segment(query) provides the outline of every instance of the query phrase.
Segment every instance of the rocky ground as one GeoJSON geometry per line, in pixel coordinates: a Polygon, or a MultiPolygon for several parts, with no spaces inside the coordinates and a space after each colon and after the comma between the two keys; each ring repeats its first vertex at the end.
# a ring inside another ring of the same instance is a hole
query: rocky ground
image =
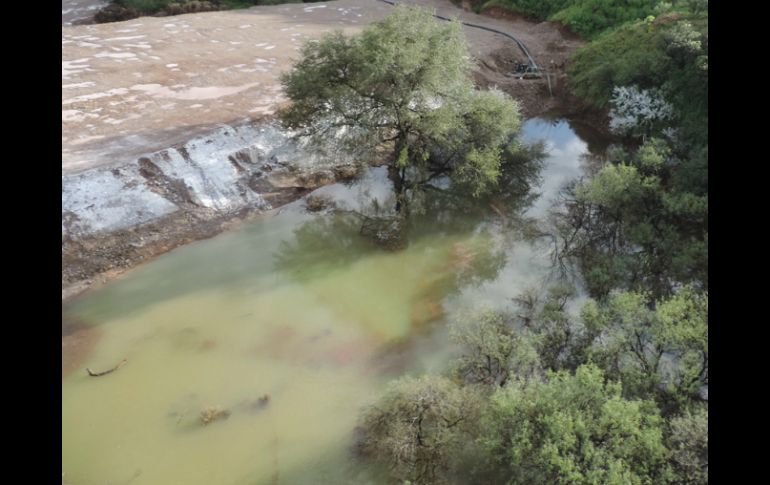
{"type": "Polygon", "coordinates": [[[94,14],[108,2],[104,0],[62,0],[62,27],[67,26],[92,23],[94,14]]]}
{"type": "MultiPolygon", "coordinates": [[[[321,3],[266,6],[243,10],[142,18],[124,22],[94,25],[68,25],[99,1],[63,0],[62,57],[62,301],[90,286],[186,242],[212,236],[244,217],[274,208],[315,188],[355,172],[355,164],[337,159],[337,166],[307,163],[310,156],[287,141],[270,122],[270,116],[284,101],[279,80],[280,74],[291,68],[302,42],[338,28],[351,33],[387,15],[393,7],[378,0],[343,0],[321,3]]],[[[581,43],[552,23],[535,23],[516,17],[499,18],[499,12],[479,16],[443,0],[412,0],[407,2],[437,9],[437,13],[504,31],[519,38],[550,76],[535,80],[518,79],[512,71],[513,63],[526,60],[511,39],[475,28],[464,28],[478,66],[475,77],[480,87],[498,86],[519,100],[526,117],[569,107],[563,68],[567,58],[581,43]]]]}

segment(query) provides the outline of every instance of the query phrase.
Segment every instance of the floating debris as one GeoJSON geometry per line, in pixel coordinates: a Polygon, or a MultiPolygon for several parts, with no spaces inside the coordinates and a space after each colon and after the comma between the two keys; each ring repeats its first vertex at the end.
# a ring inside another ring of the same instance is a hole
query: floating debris
{"type": "Polygon", "coordinates": [[[226,419],[230,416],[231,412],[229,410],[225,410],[218,406],[211,406],[202,410],[200,414],[200,419],[203,424],[207,425],[214,421],[221,419],[226,419]]]}
{"type": "Polygon", "coordinates": [[[86,368],[86,370],[89,376],[96,377],[102,376],[110,373],[115,371],[127,363],[127,359],[123,359],[121,362],[114,367],[108,370],[101,372],[95,372],[90,369],[91,368],[86,368]]]}

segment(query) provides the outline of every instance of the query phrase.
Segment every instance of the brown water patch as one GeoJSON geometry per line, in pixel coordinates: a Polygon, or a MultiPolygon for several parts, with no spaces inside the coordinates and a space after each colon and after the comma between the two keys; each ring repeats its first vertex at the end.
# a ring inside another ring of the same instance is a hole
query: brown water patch
{"type": "Polygon", "coordinates": [[[365,375],[389,375],[398,376],[408,371],[409,367],[409,363],[413,361],[415,349],[415,343],[413,338],[404,338],[395,340],[386,343],[375,353],[369,358],[365,370],[365,375]]]}
{"type": "Polygon", "coordinates": [[[62,379],[77,369],[82,368],[83,364],[101,337],[102,333],[99,327],[88,325],[81,321],[67,317],[62,318],[62,379]]]}
{"type": "Polygon", "coordinates": [[[382,342],[378,339],[374,339],[370,337],[358,337],[331,345],[326,349],[324,349],[319,359],[311,359],[311,363],[318,365],[329,363],[338,366],[346,366],[364,361],[373,353],[375,348],[382,342]]]}

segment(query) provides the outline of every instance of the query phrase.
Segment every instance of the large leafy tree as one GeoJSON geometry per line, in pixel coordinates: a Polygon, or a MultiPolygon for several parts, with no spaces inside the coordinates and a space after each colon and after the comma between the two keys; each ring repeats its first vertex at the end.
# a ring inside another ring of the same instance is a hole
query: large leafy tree
{"type": "Polygon", "coordinates": [[[633,401],[622,398],[620,383],[606,383],[602,371],[594,365],[580,366],[574,375],[566,371],[550,374],[547,382],[536,380],[515,380],[495,392],[483,420],[482,443],[492,459],[501,469],[497,482],[539,484],[643,484],[664,483],[669,480],[666,464],[667,452],[663,440],[663,423],[654,404],[648,401],[633,401]]]}
{"type": "Polygon", "coordinates": [[[640,293],[621,293],[612,295],[603,306],[591,301],[585,305],[581,315],[585,325],[599,334],[591,350],[591,358],[605,369],[610,376],[622,380],[626,395],[633,397],[655,396],[666,415],[685,407],[690,403],[704,400],[703,391],[708,384],[708,294],[696,291],[691,287],[684,287],[671,297],[651,305],[648,296],[640,293]]]}
{"type": "Polygon", "coordinates": [[[450,334],[452,339],[460,348],[461,352],[455,363],[454,373],[465,382],[482,384],[492,386],[504,386],[512,375],[525,376],[529,377],[538,374],[540,370],[538,355],[531,342],[513,327],[512,323],[501,314],[486,311],[481,314],[459,319],[453,323],[450,334]]]}
{"type": "Polygon", "coordinates": [[[565,207],[552,218],[563,245],[555,254],[559,260],[577,262],[582,270],[587,287],[592,296],[602,299],[614,288],[650,291],[655,298],[669,296],[678,285],[689,282],[708,289],[708,194],[697,191],[681,190],[677,182],[682,164],[661,139],[651,138],[632,155],[621,151],[614,154],[627,162],[606,164],[593,178],[578,183],[565,193],[565,207]]]}
{"type": "Polygon", "coordinates": [[[516,103],[499,91],[474,91],[471,76],[472,63],[459,22],[438,22],[427,10],[399,5],[388,18],[367,27],[360,35],[350,36],[337,32],[306,44],[294,69],[282,78],[285,91],[292,104],[280,114],[284,126],[307,138],[318,148],[337,148],[360,157],[371,157],[382,147],[389,149],[391,171],[399,197],[396,208],[401,209],[407,191],[424,185],[440,176],[448,176],[476,197],[496,185],[505,160],[513,161],[521,146],[515,139],[520,127],[519,109],[516,103]]]}
{"type": "Polygon", "coordinates": [[[411,480],[420,483],[432,483],[446,477],[458,452],[468,442],[470,430],[476,425],[479,406],[478,397],[468,389],[459,387],[447,378],[427,375],[417,379],[405,377],[391,383],[383,397],[363,414],[361,450],[364,455],[389,467],[392,475],[401,480],[411,480]]]}

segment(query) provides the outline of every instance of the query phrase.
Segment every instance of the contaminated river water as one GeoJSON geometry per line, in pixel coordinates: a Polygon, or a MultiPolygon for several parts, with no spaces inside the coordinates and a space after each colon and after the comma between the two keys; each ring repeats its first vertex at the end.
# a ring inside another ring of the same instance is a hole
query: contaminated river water
{"type": "MultiPolygon", "coordinates": [[[[472,211],[448,218],[429,213],[410,234],[407,249],[387,252],[360,235],[361,222],[356,213],[394,203],[385,168],[371,168],[356,182],[322,187],[311,196],[337,208],[311,212],[304,198],[228,233],[174,250],[82,298],[65,310],[65,319],[75,322],[87,345],[63,348],[63,362],[76,363],[62,370],[62,482],[71,485],[347,484],[386,483],[385,474],[355,457],[355,429],[361,410],[375,401],[389,382],[401,376],[443,371],[454,352],[447,323],[477,308],[508,308],[512,298],[529,287],[543,287],[551,268],[548,247],[519,237],[514,220],[504,227],[493,211],[483,217],[472,211]],[[103,373],[125,360],[125,365],[101,377],[88,376],[86,368],[103,373]]],[[[540,196],[522,213],[529,218],[543,218],[561,185],[582,174],[588,148],[567,122],[535,119],[524,123],[525,140],[545,139],[549,153],[541,172],[540,196]]]]}

